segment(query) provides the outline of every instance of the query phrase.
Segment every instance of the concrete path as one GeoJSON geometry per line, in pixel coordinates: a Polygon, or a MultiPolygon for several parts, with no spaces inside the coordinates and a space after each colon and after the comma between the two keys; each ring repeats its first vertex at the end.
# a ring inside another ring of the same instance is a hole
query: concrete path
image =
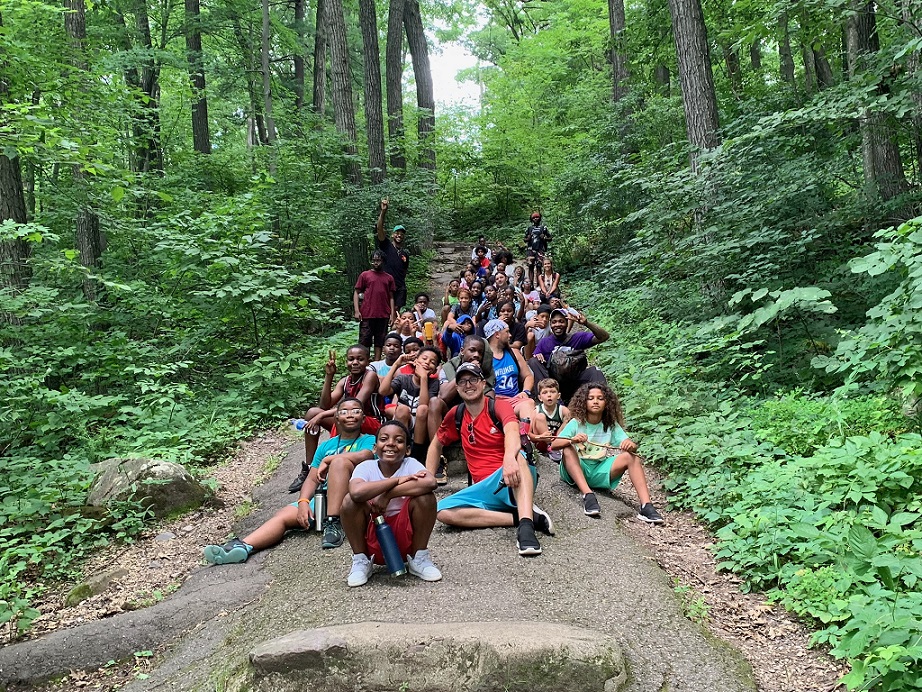
{"type": "MultiPolygon", "coordinates": [[[[125,690],[222,690],[248,668],[247,653],[259,643],[294,630],[370,620],[409,623],[499,621],[522,620],[583,626],[615,637],[628,657],[632,691],[733,692],[755,689],[749,669],[741,654],[685,618],[667,575],[619,527],[617,516],[633,516],[635,512],[613,498],[601,496],[602,519],[585,518],[577,493],[560,482],[555,464],[543,459],[536,502],[550,513],[556,524],[557,537],[541,537],[544,555],[530,560],[517,556],[513,529],[461,531],[438,525],[429,547],[445,578],[439,583],[425,583],[409,575],[394,579],[378,571],[364,588],[349,589],[344,582],[352,559],[348,546],[323,552],[318,533],[293,532],[280,546],[252,557],[245,565],[204,566],[177,593],[155,606],[0,650],[0,683],[33,678],[65,668],[92,667],[173,641],[149,679],[132,683],[125,690]]],[[[261,508],[236,526],[238,535],[245,535],[293,497],[285,491],[303,459],[303,445],[296,444],[271,479],[254,490],[253,497],[261,508]]],[[[445,262],[436,262],[433,280],[442,286],[455,271],[458,253],[468,247],[442,244],[445,262]]],[[[467,479],[454,477],[444,493],[460,489],[467,479]]],[[[433,290],[433,305],[438,304],[444,291],[433,290]]],[[[537,624],[532,636],[542,638],[542,629],[537,624]]]]}

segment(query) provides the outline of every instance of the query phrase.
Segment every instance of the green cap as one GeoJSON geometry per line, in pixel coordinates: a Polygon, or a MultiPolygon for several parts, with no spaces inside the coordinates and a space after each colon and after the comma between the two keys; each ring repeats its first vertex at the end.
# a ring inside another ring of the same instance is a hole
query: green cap
{"type": "Polygon", "coordinates": [[[397,225],[393,228],[393,232],[402,231],[406,231],[405,227],[402,225],[397,225]]]}

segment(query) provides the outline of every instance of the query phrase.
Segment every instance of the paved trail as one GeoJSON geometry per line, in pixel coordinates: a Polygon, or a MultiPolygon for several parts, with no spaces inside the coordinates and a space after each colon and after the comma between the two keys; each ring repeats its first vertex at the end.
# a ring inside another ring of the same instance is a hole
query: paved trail
{"type": "MultiPolygon", "coordinates": [[[[256,555],[245,564],[203,568],[190,582],[205,580],[222,594],[221,602],[187,597],[182,613],[201,623],[173,646],[148,680],[133,683],[126,690],[223,690],[225,682],[248,665],[246,655],[257,643],[299,629],[360,621],[437,622],[521,620],[555,622],[587,627],[617,637],[630,660],[631,691],[734,692],[755,689],[748,666],[738,652],[685,618],[668,577],[618,525],[635,512],[613,498],[600,495],[602,519],[585,518],[577,494],[558,479],[556,466],[545,461],[535,501],[555,518],[557,537],[541,537],[544,555],[530,560],[517,556],[513,529],[461,531],[438,525],[429,547],[445,578],[439,583],[425,583],[412,577],[391,578],[378,571],[364,588],[349,589],[344,581],[352,558],[348,547],[322,552],[318,533],[295,533],[274,549],[256,555]]],[[[241,536],[269,517],[289,496],[284,489],[302,462],[303,446],[295,444],[271,479],[252,493],[261,509],[240,522],[237,530],[241,536]]],[[[439,246],[444,261],[434,267],[433,305],[439,302],[448,276],[456,274],[455,264],[470,248],[448,244],[439,246]]],[[[134,631],[158,626],[149,614],[189,591],[186,586],[165,603],[135,614],[134,631]]],[[[453,477],[447,491],[459,490],[466,479],[453,477]]],[[[51,643],[47,655],[60,655],[60,641],[51,643]]],[[[29,643],[34,656],[41,655],[39,641],[29,643]]],[[[80,638],[79,628],[69,632],[71,642],[80,638]]],[[[535,626],[534,637],[542,637],[540,626],[535,626]]]]}

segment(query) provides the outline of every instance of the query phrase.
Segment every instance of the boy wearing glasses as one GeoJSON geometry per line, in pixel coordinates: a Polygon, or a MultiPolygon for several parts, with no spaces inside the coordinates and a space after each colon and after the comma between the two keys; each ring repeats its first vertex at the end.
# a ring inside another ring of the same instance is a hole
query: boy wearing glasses
{"type": "Polygon", "coordinates": [[[454,374],[457,390],[465,406],[459,430],[455,422],[456,407],[447,412],[427,455],[427,469],[434,474],[438,467],[443,446],[460,440],[473,483],[469,487],[443,499],[438,504],[438,520],[448,525],[465,528],[516,527],[518,553],[523,556],[537,556],[542,552],[535,530],[553,536],[553,525],[548,515],[532,504],[538,476],[521,452],[519,424],[510,405],[501,399],[494,402],[492,416],[489,403],[484,393],[485,381],[480,367],[473,363],[462,363],[454,374]],[[493,420],[494,416],[502,425],[500,429],[493,420]]]}

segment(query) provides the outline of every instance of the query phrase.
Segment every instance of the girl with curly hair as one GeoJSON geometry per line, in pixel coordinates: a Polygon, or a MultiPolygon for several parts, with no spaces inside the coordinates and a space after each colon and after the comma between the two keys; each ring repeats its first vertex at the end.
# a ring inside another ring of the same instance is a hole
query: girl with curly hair
{"type": "Polygon", "coordinates": [[[550,450],[562,450],[563,456],[559,469],[562,480],[578,488],[582,495],[584,512],[587,516],[598,517],[601,513],[600,504],[591,489],[615,490],[626,470],[640,500],[638,519],[651,524],[663,523],[663,519],[651,502],[646,478],[640,457],[636,454],[637,444],[625,434],[622,407],[617,395],[606,384],[590,383],[580,387],[569,401],[570,420],[550,445],[550,450]]]}

